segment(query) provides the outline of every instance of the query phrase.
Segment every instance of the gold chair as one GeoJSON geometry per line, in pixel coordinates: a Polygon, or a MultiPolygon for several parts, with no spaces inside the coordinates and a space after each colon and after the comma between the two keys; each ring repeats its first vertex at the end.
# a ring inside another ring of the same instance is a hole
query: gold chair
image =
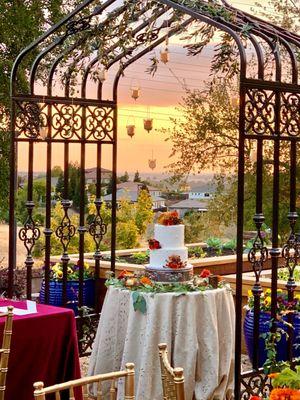
{"type": "Polygon", "coordinates": [[[34,400],[46,400],[46,396],[49,394],[55,394],[55,400],[61,400],[60,392],[67,390],[69,390],[69,400],[75,400],[74,388],[80,388],[84,400],[91,399],[102,400],[104,399],[102,391],[102,382],[111,381],[110,392],[109,390],[110,400],[116,400],[117,395],[116,380],[121,378],[125,378],[125,395],[124,400],[135,400],[134,391],[134,364],[130,363],[126,363],[125,370],[98,375],[83,378],[47,387],[44,387],[43,382],[36,382],[34,385],[34,400]],[[97,383],[97,394],[95,397],[89,393],[89,385],[97,383]]]}
{"type": "Polygon", "coordinates": [[[161,373],[163,392],[163,400],[185,400],[184,387],[184,383],[183,368],[172,368],[168,359],[167,343],[162,343],[158,345],[159,349],[159,353],[161,368],[161,373]]]}
{"type": "Polygon", "coordinates": [[[12,331],[13,315],[13,311],[14,307],[8,305],[7,312],[0,314],[0,317],[6,317],[4,329],[3,333],[2,346],[0,350],[0,400],[4,400],[6,385],[6,380],[8,368],[8,364],[10,351],[12,331]]]}

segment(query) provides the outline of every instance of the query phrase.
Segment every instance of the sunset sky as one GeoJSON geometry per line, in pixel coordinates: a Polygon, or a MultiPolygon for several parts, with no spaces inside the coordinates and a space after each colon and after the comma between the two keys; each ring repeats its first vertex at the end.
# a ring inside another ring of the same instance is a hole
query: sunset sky
{"type": "MultiPolygon", "coordinates": [[[[170,62],[165,65],[160,62],[158,71],[153,78],[145,71],[150,64],[149,59],[154,53],[148,55],[134,64],[126,71],[126,75],[120,81],[119,93],[118,168],[119,173],[124,171],[133,172],[137,170],[141,172],[151,172],[147,161],[153,157],[157,160],[157,167],[154,172],[163,172],[164,168],[170,161],[169,157],[170,151],[170,142],[165,142],[166,136],[157,131],[162,127],[166,128],[170,125],[169,116],[175,117],[179,115],[176,109],[185,93],[183,83],[190,89],[200,89],[204,87],[205,81],[209,80],[209,72],[210,61],[213,54],[212,46],[208,46],[202,55],[197,57],[187,57],[186,52],[183,48],[184,43],[177,38],[170,40],[170,62]],[[154,130],[148,134],[143,127],[143,119],[149,115],[154,119],[154,130]],[[141,97],[136,101],[131,98],[130,88],[137,84],[141,87],[141,97]],[[126,132],[126,127],[128,123],[136,125],[136,135],[131,139],[126,132]]],[[[39,171],[44,169],[46,157],[45,150],[47,145],[41,145],[34,164],[34,170],[39,171]]],[[[53,165],[63,165],[63,147],[56,145],[53,152],[53,165]]],[[[19,170],[26,170],[27,157],[23,155],[28,153],[25,145],[20,145],[19,170]]],[[[249,11],[255,0],[232,0],[231,3],[235,6],[249,11]]],[[[94,151],[88,148],[87,157],[87,168],[94,167],[96,163],[96,156],[94,151]]],[[[71,149],[72,160],[79,160],[79,146],[75,145],[71,149]]],[[[110,168],[111,154],[108,150],[104,156],[104,167],[110,168]]],[[[161,49],[157,48],[155,52],[158,57],[161,49]]]]}

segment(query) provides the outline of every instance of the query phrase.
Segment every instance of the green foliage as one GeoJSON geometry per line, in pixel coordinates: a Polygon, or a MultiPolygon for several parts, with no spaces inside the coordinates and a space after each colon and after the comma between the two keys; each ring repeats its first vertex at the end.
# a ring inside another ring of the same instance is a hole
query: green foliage
{"type": "MultiPolygon", "coordinates": [[[[208,85],[205,91],[196,90],[187,92],[179,109],[180,118],[170,118],[171,127],[166,129],[161,129],[172,143],[171,157],[176,157],[176,161],[172,162],[168,167],[176,176],[182,176],[192,172],[199,173],[204,170],[217,168],[223,170],[233,170],[237,167],[238,141],[238,106],[232,104],[231,100],[234,88],[227,81],[221,80],[214,80],[211,85],[208,85]]],[[[246,143],[245,155],[249,157],[250,153],[250,145],[246,143]]]]}
{"type": "Polygon", "coordinates": [[[124,175],[120,176],[119,180],[121,181],[119,182],[128,182],[129,180],[129,175],[127,171],[125,171],[124,175]]]}
{"type": "Polygon", "coordinates": [[[225,250],[230,250],[234,251],[236,248],[237,243],[236,239],[232,239],[228,241],[223,244],[222,247],[225,250]]]}
{"type": "Polygon", "coordinates": [[[146,314],[147,308],[146,300],[142,294],[136,291],[135,290],[132,294],[133,303],[134,311],[139,311],[143,314],[146,314]]]}
{"type": "Polygon", "coordinates": [[[138,229],[133,220],[129,220],[128,222],[118,222],[117,225],[117,231],[116,235],[117,247],[119,249],[123,249],[134,248],[139,246],[139,234],[138,229]]]}
{"type": "Polygon", "coordinates": [[[154,214],[152,208],[152,199],[148,191],[146,190],[140,190],[137,201],[135,217],[135,222],[139,232],[142,236],[145,233],[147,228],[149,224],[153,222],[154,214]]]}
{"type": "MultiPolygon", "coordinates": [[[[38,205],[42,205],[44,203],[46,190],[46,182],[43,180],[37,180],[39,181],[34,181],[33,186],[33,193],[32,198],[37,207],[33,208],[33,216],[35,221],[43,225],[44,219],[44,214],[39,211],[38,205]]],[[[25,222],[28,216],[27,208],[25,206],[27,199],[28,185],[25,183],[24,187],[19,189],[17,193],[16,203],[15,210],[17,221],[22,224],[25,222]]]]}
{"type": "Polygon", "coordinates": [[[203,249],[202,247],[198,246],[194,247],[188,247],[188,256],[191,257],[198,258],[202,258],[206,257],[207,254],[206,253],[203,249]]]}
{"type": "Polygon", "coordinates": [[[272,381],[272,386],[276,388],[278,387],[283,388],[287,388],[299,390],[300,388],[300,366],[296,366],[294,371],[290,368],[284,368],[272,381]]]}
{"type": "Polygon", "coordinates": [[[131,259],[137,264],[144,264],[149,260],[149,256],[148,252],[139,252],[131,255],[131,259]]]}
{"type": "Polygon", "coordinates": [[[51,171],[52,178],[53,177],[59,177],[61,176],[63,172],[61,167],[59,166],[54,166],[51,171]]]}
{"type": "Polygon", "coordinates": [[[203,215],[199,213],[193,213],[186,214],[183,219],[183,222],[185,226],[185,242],[188,243],[194,243],[204,239],[206,225],[205,227],[205,219],[203,215]]]}
{"type": "Polygon", "coordinates": [[[263,366],[265,374],[277,372],[281,370],[286,363],[282,362],[277,362],[277,345],[283,337],[287,340],[288,336],[287,332],[277,326],[274,332],[271,329],[273,323],[271,320],[270,325],[270,331],[266,333],[261,334],[261,336],[265,342],[265,347],[267,354],[267,358],[263,366]]]}
{"type": "Polygon", "coordinates": [[[138,171],[135,172],[137,173],[135,173],[133,182],[141,183],[139,182],[141,182],[141,178],[138,171]]]}
{"type": "Polygon", "coordinates": [[[220,239],[216,237],[209,237],[206,241],[208,247],[212,248],[213,249],[218,250],[222,249],[222,243],[220,239]]]}

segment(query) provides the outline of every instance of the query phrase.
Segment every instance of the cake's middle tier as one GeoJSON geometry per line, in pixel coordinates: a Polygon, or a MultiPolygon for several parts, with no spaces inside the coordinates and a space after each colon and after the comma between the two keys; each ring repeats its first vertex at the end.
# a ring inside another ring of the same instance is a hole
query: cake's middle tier
{"type": "Polygon", "coordinates": [[[185,247],[179,247],[175,248],[166,248],[154,250],[150,250],[150,262],[149,264],[151,268],[162,268],[167,264],[168,260],[169,257],[174,255],[179,256],[182,262],[187,262],[188,258],[188,249],[185,247]]]}

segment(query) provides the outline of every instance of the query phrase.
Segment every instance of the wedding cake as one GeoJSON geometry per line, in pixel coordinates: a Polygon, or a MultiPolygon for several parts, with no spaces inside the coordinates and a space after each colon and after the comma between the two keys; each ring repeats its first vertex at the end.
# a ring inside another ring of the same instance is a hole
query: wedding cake
{"type": "Polygon", "coordinates": [[[167,283],[176,282],[182,282],[191,280],[193,276],[193,269],[192,265],[188,264],[188,250],[184,243],[184,231],[185,227],[179,218],[177,212],[168,212],[162,214],[154,228],[154,239],[149,240],[150,256],[150,262],[146,269],[147,272],[153,280],[167,283]]]}

